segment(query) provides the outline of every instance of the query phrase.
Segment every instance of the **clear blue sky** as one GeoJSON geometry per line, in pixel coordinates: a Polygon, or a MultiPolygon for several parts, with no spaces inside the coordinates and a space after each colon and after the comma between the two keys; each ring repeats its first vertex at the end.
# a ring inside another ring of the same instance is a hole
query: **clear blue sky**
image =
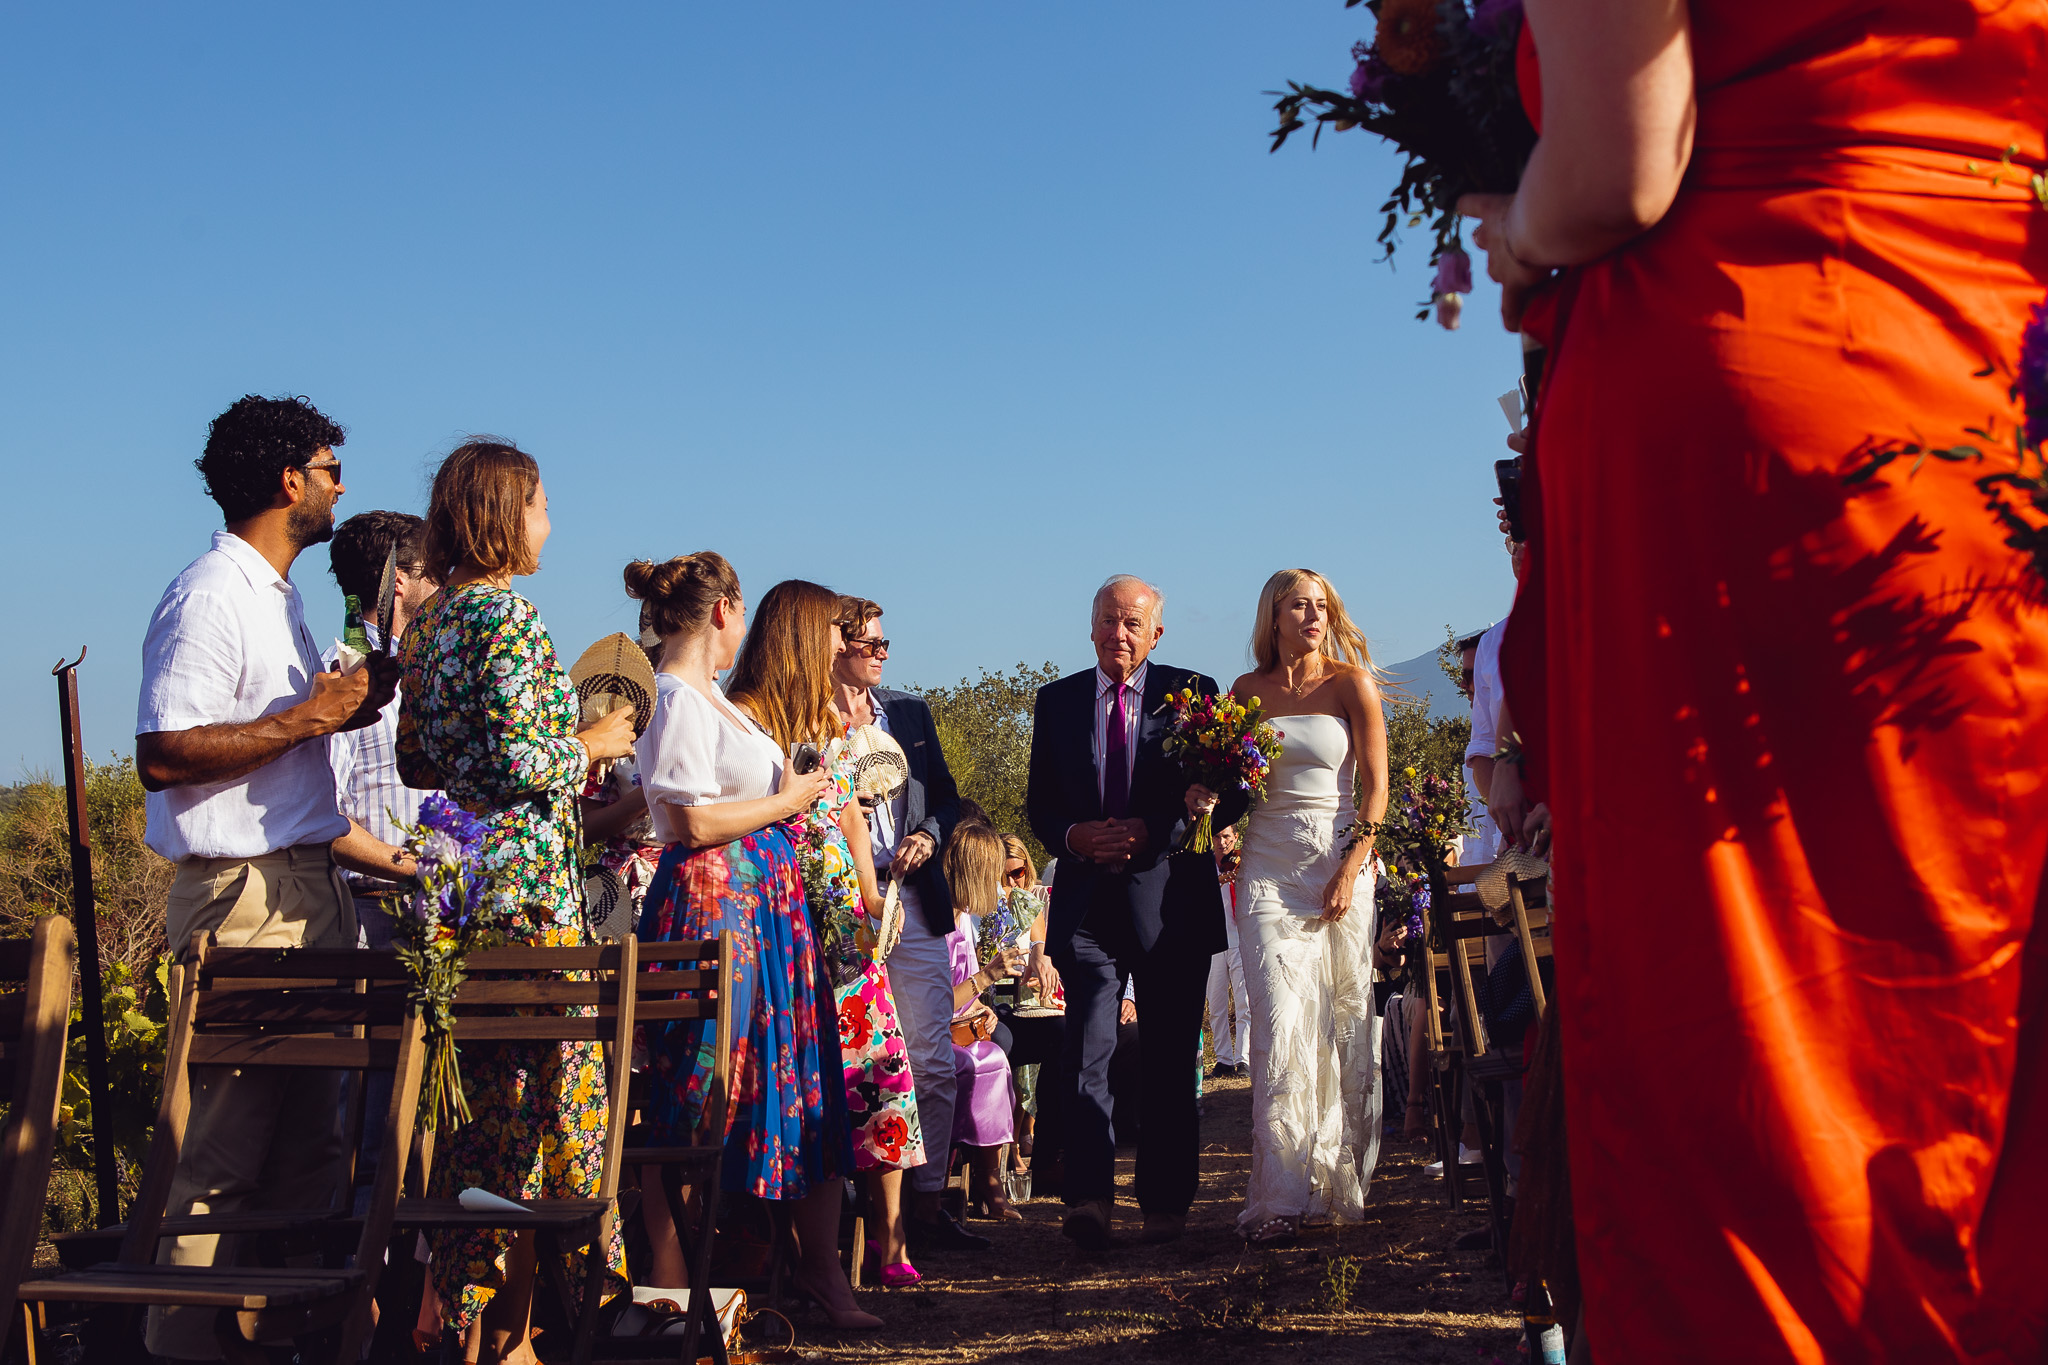
{"type": "MultiPolygon", "coordinates": [[[[624,560],[715,547],[733,559],[752,597],[782,577],[807,576],[885,604],[893,682],[943,682],[1022,660],[1085,664],[1088,594],[1108,572],[1143,573],[1169,594],[1163,658],[1231,678],[1242,665],[1256,591],[1274,568],[1303,563],[1332,578],[1387,661],[1504,612],[1512,588],[1488,502],[1518,355],[1484,284],[1457,334],[1411,320],[1428,287],[1422,232],[1389,270],[1373,242],[1395,158],[1358,132],[1267,154],[1270,91],[1290,77],[1340,83],[1369,17],[1334,0],[1209,3],[804,3],[775,5],[16,6],[0,58],[0,249],[0,455],[7,476],[0,553],[10,583],[0,684],[0,781],[58,761],[51,664],[90,643],[82,684],[89,751],[130,750],[142,633],[156,598],[219,523],[192,467],[210,418],[242,393],[304,393],[349,428],[342,514],[384,506],[420,511],[432,462],[467,432],[511,436],[541,459],[557,528],[540,575],[524,581],[566,656],[636,619],[619,583],[624,560]]],[[[318,637],[340,633],[339,599],[318,546],[295,569],[318,637]]]]}

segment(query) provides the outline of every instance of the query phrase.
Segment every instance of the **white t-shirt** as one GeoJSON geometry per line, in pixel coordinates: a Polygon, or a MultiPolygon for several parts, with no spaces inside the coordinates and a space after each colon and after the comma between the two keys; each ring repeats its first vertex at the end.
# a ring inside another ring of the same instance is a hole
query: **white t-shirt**
{"type": "MultiPolygon", "coordinates": [[[[146,632],[136,733],[175,732],[212,724],[250,721],[288,709],[311,696],[311,676],[320,669],[320,653],[306,626],[299,592],[253,546],[227,531],[218,531],[209,550],[171,581],[146,632]]],[[[299,743],[265,766],[227,782],[181,786],[148,794],[145,842],[164,858],[251,858],[298,845],[329,843],[348,831],[339,809],[326,739],[322,738],[299,743]]]]}
{"type": "Polygon", "coordinates": [[[780,783],[783,754],[771,735],[729,703],[715,702],[673,673],[656,674],[656,698],[650,723],[634,747],[655,838],[663,843],[679,842],[681,835],[668,811],[672,807],[755,799],[772,795],[780,783]]]}

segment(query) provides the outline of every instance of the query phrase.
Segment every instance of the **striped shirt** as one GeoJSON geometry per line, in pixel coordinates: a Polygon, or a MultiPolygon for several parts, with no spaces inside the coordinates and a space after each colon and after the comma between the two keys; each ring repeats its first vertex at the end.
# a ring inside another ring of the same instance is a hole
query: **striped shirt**
{"type": "MultiPolygon", "coordinates": [[[[1108,751],[1108,730],[1117,695],[1117,685],[1098,666],[1096,673],[1097,692],[1095,706],[1092,747],[1097,773],[1099,797],[1105,792],[1103,757],[1108,751]]],[[[1126,787],[1134,769],[1143,695],[1149,668],[1149,660],[1138,667],[1127,681],[1123,702],[1124,710],[1126,787]]]]}
{"type": "MultiPolygon", "coordinates": [[[[404,826],[416,824],[428,791],[405,786],[397,774],[395,759],[400,697],[395,694],[371,726],[328,736],[329,754],[340,811],[365,829],[373,837],[394,846],[404,843],[404,826]]],[[[400,884],[342,869],[354,895],[367,896],[401,889],[400,884]]],[[[364,624],[374,648],[379,641],[376,626],[364,624]]],[[[338,651],[330,648],[322,658],[331,667],[338,651]]]]}

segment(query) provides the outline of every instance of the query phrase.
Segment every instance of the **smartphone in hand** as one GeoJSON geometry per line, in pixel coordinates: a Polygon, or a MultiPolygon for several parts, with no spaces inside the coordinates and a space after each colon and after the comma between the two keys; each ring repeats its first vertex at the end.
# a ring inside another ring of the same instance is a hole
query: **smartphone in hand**
{"type": "Polygon", "coordinates": [[[1523,524],[1520,491],[1521,468],[1519,459],[1496,460],[1494,467],[1503,513],[1507,520],[1510,536],[1519,543],[1526,540],[1526,530],[1523,524]]]}

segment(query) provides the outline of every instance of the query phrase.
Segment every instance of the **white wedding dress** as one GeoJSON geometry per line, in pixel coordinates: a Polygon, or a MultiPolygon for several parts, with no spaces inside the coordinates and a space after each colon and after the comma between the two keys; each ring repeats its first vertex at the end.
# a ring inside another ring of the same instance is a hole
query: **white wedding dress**
{"type": "Polygon", "coordinates": [[[1269,775],[1267,796],[1251,814],[1239,874],[1236,919],[1251,1021],[1250,1053],[1253,1087],[1253,1146],[1250,1182],[1238,1228],[1251,1235],[1272,1219],[1351,1221],[1361,1218],[1380,1142],[1379,1020],[1373,1008],[1370,956],[1374,904],[1371,865],[1358,878],[1350,911],[1335,925],[1321,918],[1323,891],[1341,863],[1341,849],[1356,818],[1353,794],[1355,755],[1347,720],[1327,714],[1274,718],[1283,745],[1269,775]]]}

